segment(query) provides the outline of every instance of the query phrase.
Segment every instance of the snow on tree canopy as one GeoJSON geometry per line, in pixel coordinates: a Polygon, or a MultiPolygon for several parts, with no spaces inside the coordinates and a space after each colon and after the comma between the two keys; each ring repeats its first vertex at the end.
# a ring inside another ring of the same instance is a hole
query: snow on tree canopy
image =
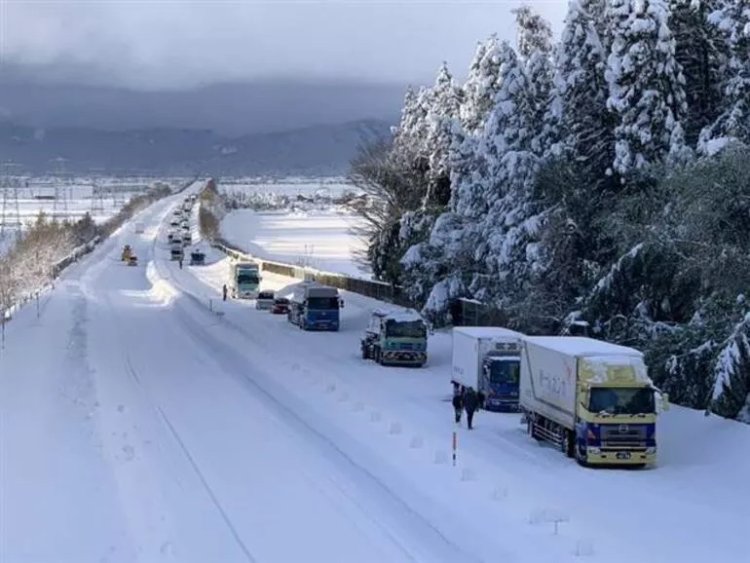
{"type": "Polygon", "coordinates": [[[613,28],[613,41],[606,74],[609,89],[608,108],[617,114],[619,122],[615,129],[615,152],[614,169],[623,175],[661,161],[670,154],[681,154],[684,149],[684,136],[680,122],[687,110],[682,71],[675,57],[675,42],[668,26],[669,12],[664,0],[612,0],[609,10],[613,28]]]}
{"type": "Polygon", "coordinates": [[[709,21],[713,24],[724,34],[730,53],[727,69],[728,79],[724,90],[723,111],[716,121],[701,132],[698,149],[705,154],[709,154],[728,142],[722,139],[739,141],[746,144],[750,143],[750,3],[746,0],[727,1],[722,3],[721,8],[713,12],[709,17],[709,21]],[[718,143],[711,143],[712,140],[722,140],[718,143]]]}

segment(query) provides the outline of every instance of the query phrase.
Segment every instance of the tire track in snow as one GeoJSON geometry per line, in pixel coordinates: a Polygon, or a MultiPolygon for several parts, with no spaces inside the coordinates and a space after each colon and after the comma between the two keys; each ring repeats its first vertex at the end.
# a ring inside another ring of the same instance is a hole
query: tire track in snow
{"type": "MultiPolygon", "coordinates": [[[[214,352],[212,356],[225,372],[234,376],[254,390],[256,394],[267,400],[267,404],[275,409],[282,419],[294,423],[299,433],[309,436],[324,450],[330,452],[332,458],[338,458],[357,477],[356,482],[360,485],[366,483],[374,493],[373,498],[391,505],[385,509],[391,511],[395,508],[417,528],[432,539],[424,542],[432,551],[434,546],[440,546],[439,550],[445,561],[474,561],[478,560],[454,543],[434,524],[402,498],[363,464],[354,459],[330,434],[342,433],[324,422],[329,432],[324,432],[306,419],[300,412],[305,410],[303,406],[298,404],[296,409],[278,397],[285,395],[282,390],[271,390],[272,385],[266,381],[262,384],[237,366],[244,366],[248,363],[237,351],[212,334],[184,310],[183,303],[178,300],[173,303],[175,310],[183,320],[182,327],[191,334],[194,341],[205,347],[207,346],[214,352]]],[[[362,506],[363,512],[387,534],[412,560],[421,560],[419,556],[413,553],[380,522],[362,506]]],[[[211,314],[199,303],[196,309],[206,316],[211,314]]],[[[182,293],[192,301],[199,302],[192,295],[182,293]]],[[[287,395],[290,403],[297,400],[287,395]]]]}
{"type": "Polygon", "coordinates": [[[148,396],[141,383],[140,377],[132,364],[130,357],[126,355],[126,367],[128,372],[154,410],[157,412],[192,468],[227,527],[249,563],[255,563],[257,561],[243,541],[232,521],[218,499],[215,493],[205,477],[202,471],[167,415],[161,407],[153,402],[148,396]]]}

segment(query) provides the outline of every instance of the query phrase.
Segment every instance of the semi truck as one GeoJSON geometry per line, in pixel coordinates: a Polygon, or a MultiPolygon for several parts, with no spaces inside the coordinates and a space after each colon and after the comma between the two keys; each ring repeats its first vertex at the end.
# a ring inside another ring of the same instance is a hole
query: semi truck
{"type": "Polygon", "coordinates": [[[230,286],[232,298],[253,299],[257,298],[261,281],[260,268],[259,264],[255,262],[245,261],[239,261],[230,263],[230,286]]]}
{"type": "Polygon", "coordinates": [[[453,334],[452,384],[464,387],[471,387],[483,394],[485,398],[484,409],[496,411],[517,411],[519,402],[520,342],[524,335],[509,329],[498,327],[454,327],[453,334]]]}
{"type": "Polygon", "coordinates": [[[563,336],[559,337],[524,337],[521,346],[520,406],[523,410],[528,432],[535,439],[551,442],[569,457],[575,457],[581,465],[620,465],[643,466],[655,463],[657,451],[656,433],[657,397],[661,398],[663,410],[668,407],[667,398],[656,389],[648,376],[642,353],[634,349],[588,338],[563,336]]]}
{"type": "Polygon", "coordinates": [[[373,359],[377,363],[383,365],[410,365],[419,367],[423,366],[427,359],[427,331],[425,323],[421,316],[415,311],[411,310],[399,311],[390,311],[382,309],[376,309],[372,314],[363,339],[360,344],[363,359],[373,359]]]}
{"type": "Polygon", "coordinates": [[[340,308],[344,306],[337,288],[327,286],[313,282],[302,282],[295,289],[290,300],[290,306],[288,314],[288,321],[304,330],[321,330],[338,331],[340,324],[340,308]]]}

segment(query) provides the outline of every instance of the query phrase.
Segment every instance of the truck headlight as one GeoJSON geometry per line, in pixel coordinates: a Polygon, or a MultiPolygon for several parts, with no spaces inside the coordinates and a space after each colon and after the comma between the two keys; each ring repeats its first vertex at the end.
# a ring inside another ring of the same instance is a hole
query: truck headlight
{"type": "Polygon", "coordinates": [[[587,447],[587,453],[592,454],[600,454],[601,452],[600,448],[598,447],[587,447]]]}
{"type": "Polygon", "coordinates": [[[646,454],[655,454],[656,452],[656,447],[647,447],[645,451],[646,454]]]}

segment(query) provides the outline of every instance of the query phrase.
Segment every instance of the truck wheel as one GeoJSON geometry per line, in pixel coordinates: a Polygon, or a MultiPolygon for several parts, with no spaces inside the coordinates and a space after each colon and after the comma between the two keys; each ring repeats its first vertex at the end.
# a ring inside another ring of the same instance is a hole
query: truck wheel
{"type": "Polygon", "coordinates": [[[532,417],[528,417],[527,422],[527,432],[531,438],[536,439],[534,440],[540,441],[540,438],[536,430],[536,426],[532,417]]]}
{"type": "Polygon", "coordinates": [[[575,458],[578,464],[583,467],[588,467],[589,465],[586,459],[586,454],[584,453],[582,454],[579,447],[577,446],[576,445],[575,452],[575,458]]]}
{"type": "Polygon", "coordinates": [[[561,451],[566,457],[573,458],[575,454],[575,444],[572,438],[572,433],[567,429],[561,429],[561,434],[560,447],[561,451]]]}
{"type": "Polygon", "coordinates": [[[382,365],[381,349],[377,346],[375,349],[375,361],[377,364],[382,365]]]}
{"type": "Polygon", "coordinates": [[[366,360],[370,357],[369,356],[367,346],[363,345],[361,347],[362,358],[366,360]]]}

